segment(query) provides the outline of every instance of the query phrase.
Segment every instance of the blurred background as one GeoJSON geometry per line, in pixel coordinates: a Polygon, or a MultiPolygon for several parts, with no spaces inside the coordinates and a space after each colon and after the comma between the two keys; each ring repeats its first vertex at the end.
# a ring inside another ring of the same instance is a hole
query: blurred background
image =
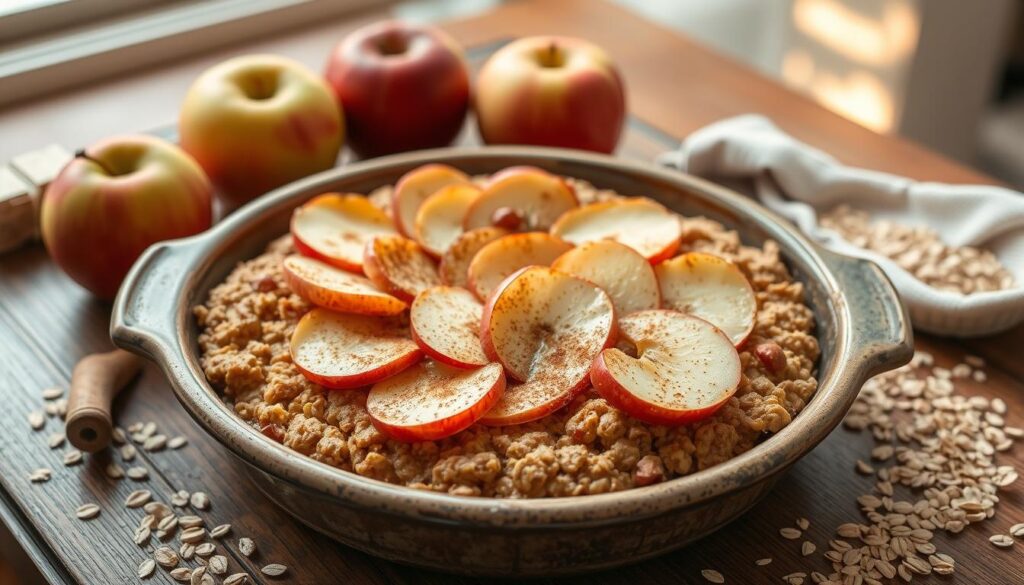
{"type": "MultiPolygon", "coordinates": [[[[1020,0],[715,0],[612,0],[652,20],[679,31],[809,95],[823,105],[878,132],[903,135],[965,163],[972,164],[1017,187],[1024,187],[1024,12],[1020,0]]],[[[259,34],[298,27],[381,2],[375,0],[0,0],[0,107],[72,85],[192,54],[259,34]]],[[[503,0],[420,0],[395,3],[395,13],[410,20],[432,21],[485,11],[503,0]]]]}

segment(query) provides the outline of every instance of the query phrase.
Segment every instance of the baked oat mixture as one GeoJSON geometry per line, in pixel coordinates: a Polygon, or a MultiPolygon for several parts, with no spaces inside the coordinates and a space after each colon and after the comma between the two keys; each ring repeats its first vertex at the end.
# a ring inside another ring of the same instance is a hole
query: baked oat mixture
{"type": "MultiPolygon", "coordinates": [[[[682,218],[683,244],[678,253],[696,251],[712,253],[733,261],[745,273],[756,293],[758,305],[755,328],[740,352],[743,373],[736,394],[712,417],[677,428],[647,424],[624,414],[589,389],[560,411],[536,421],[516,426],[490,427],[477,424],[447,439],[432,442],[406,443],[391,440],[373,426],[365,407],[365,390],[327,390],[307,380],[290,361],[289,340],[298,320],[312,306],[287,288],[280,264],[292,250],[290,235],[274,241],[262,255],[240,264],[194,313],[200,327],[201,363],[211,384],[222,393],[241,418],[267,436],[318,461],[368,477],[417,488],[463,495],[516,498],[597,494],[650,484],[703,470],[751,449],[755,444],[786,426],[802,409],[816,389],[815,364],[819,355],[812,312],[804,303],[803,285],[792,281],[773,241],[759,248],[741,245],[737,234],[705,218],[682,218]]],[[[572,181],[582,204],[616,196],[579,181],[572,181]]],[[[370,199],[385,208],[390,187],[373,192],[370,199]]]]}

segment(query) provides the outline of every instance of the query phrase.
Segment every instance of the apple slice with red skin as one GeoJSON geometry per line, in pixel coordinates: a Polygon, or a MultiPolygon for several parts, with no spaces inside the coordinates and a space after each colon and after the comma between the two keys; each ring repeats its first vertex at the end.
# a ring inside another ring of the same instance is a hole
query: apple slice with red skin
{"type": "Polygon", "coordinates": [[[479,335],[483,306],[471,292],[459,287],[438,286],[423,291],[416,298],[410,307],[410,329],[412,338],[427,355],[450,366],[461,368],[476,368],[492,361],[483,352],[479,335]]]}
{"type": "Polygon", "coordinates": [[[700,252],[689,252],[655,266],[664,308],[676,310],[702,318],[724,331],[737,347],[741,346],[750,334],[755,324],[757,305],[756,296],[749,282],[740,269],[730,261],[714,255],[700,252]]]}
{"type": "Polygon", "coordinates": [[[606,349],[595,359],[590,374],[590,379],[596,391],[611,404],[638,419],[652,424],[677,425],[697,421],[712,415],[734,394],[741,380],[741,360],[730,339],[719,329],[702,319],[671,310],[652,310],[634,313],[621,318],[618,323],[621,340],[632,344],[636,349],[637,357],[633,357],[616,348],[606,349]]]}
{"type": "Polygon", "coordinates": [[[376,237],[366,243],[364,258],[364,270],[368,278],[380,289],[406,302],[410,302],[423,290],[441,284],[435,263],[416,242],[397,235],[376,237]]]}
{"type": "Polygon", "coordinates": [[[530,266],[512,275],[497,288],[485,306],[481,322],[481,342],[486,356],[504,365],[506,376],[523,383],[508,386],[501,399],[480,421],[489,425],[507,425],[523,423],[543,417],[566,405],[588,385],[591,364],[602,350],[615,344],[615,313],[611,300],[605,292],[590,282],[544,267],[530,266]]]}
{"type": "Polygon", "coordinates": [[[401,177],[396,184],[394,189],[391,207],[395,225],[401,234],[412,238],[415,234],[415,221],[417,212],[425,200],[443,187],[454,184],[470,184],[470,179],[466,174],[450,166],[442,164],[427,164],[412,170],[401,177]]]}
{"type": "Polygon", "coordinates": [[[468,269],[471,262],[479,250],[489,243],[499,238],[511,234],[509,230],[497,227],[485,227],[463,232],[451,245],[441,258],[439,266],[440,277],[443,283],[447,285],[468,288],[468,269]]]}
{"type": "Polygon", "coordinates": [[[546,230],[565,212],[578,206],[574,190],[562,178],[533,167],[520,166],[507,169],[494,175],[467,211],[464,220],[464,228],[468,230],[496,225],[510,229],[523,231],[546,230]]]}
{"type": "Polygon", "coordinates": [[[652,200],[644,198],[632,198],[593,203],[567,212],[556,221],[550,230],[552,234],[577,245],[590,241],[611,239],[631,247],[654,264],[671,257],[679,247],[681,236],[681,229],[678,216],[652,200]]]}
{"type": "Polygon", "coordinates": [[[335,312],[316,307],[301,318],[292,335],[290,345],[292,361],[308,380],[328,388],[347,389],[367,386],[394,375],[421,360],[424,354],[409,337],[405,329],[397,319],[335,312]]]}
{"type": "Polygon", "coordinates": [[[470,263],[468,270],[468,287],[482,300],[486,300],[498,284],[521,268],[532,265],[541,266],[548,266],[557,258],[571,249],[572,245],[545,232],[527,232],[510,234],[490,242],[481,248],[470,263]]]}
{"type": "Polygon", "coordinates": [[[439,440],[465,430],[493,407],[504,391],[506,382],[501,365],[493,362],[473,370],[459,369],[431,360],[425,360],[389,378],[375,384],[367,394],[366,407],[374,427],[396,440],[409,442],[439,440]]]}
{"type": "Polygon", "coordinates": [[[467,209],[480,194],[480,189],[473,184],[453,184],[442,188],[426,199],[417,212],[415,222],[415,233],[416,239],[426,251],[439,259],[463,231],[462,222],[467,209]]]}
{"type": "Polygon", "coordinates": [[[611,298],[617,314],[623,315],[642,310],[657,309],[660,305],[660,292],[658,282],[653,269],[647,260],[632,248],[611,240],[600,240],[585,243],[564,253],[551,264],[552,268],[592,282],[603,289],[611,298]]]}
{"type": "Polygon", "coordinates": [[[367,241],[378,235],[395,233],[391,219],[362,195],[329,193],[318,196],[296,209],[291,220],[290,229],[296,249],[301,253],[340,268],[355,272],[362,272],[363,251],[367,241]]]}
{"type": "Polygon", "coordinates": [[[382,316],[400,314],[407,308],[407,304],[394,296],[381,292],[366,277],[336,268],[313,258],[299,255],[289,255],[282,263],[285,279],[292,291],[315,305],[336,311],[382,316]]]}

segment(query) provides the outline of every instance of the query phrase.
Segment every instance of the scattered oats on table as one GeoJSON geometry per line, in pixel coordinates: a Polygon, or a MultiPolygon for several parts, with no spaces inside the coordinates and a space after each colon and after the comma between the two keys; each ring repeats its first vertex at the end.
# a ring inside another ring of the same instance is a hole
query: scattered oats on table
{"type": "Polygon", "coordinates": [[[137,508],[142,507],[150,501],[152,493],[149,490],[141,489],[132,492],[126,497],[125,504],[126,508],[137,508]]]}
{"type": "MultiPolygon", "coordinates": [[[[958,382],[972,383],[984,361],[969,356],[952,368],[937,367],[932,356],[919,351],[908,366],[877,376],[866,383],[844,421],[846,429],[869,432],[877,444],[871,454],[886,465],[875,471],[874,493],[864,493],[856,499],[866,522],[847,522],[835,528],[839,539],[830,541],[825,558],[833,564],[831,574],[811,573],[815,583],[859,583],[872,585],[899,578],[906,582],[931,573],[952,575],[957,565],[952,556],[938,551],[933,540],[937,532],[960,533],[969,524],[983,522],[995,516],[999,490],[1017,481],[1018,473],[1011,465],[1000,465],[995,458],[1023,436],[1005,423],[1006,403],[999,399],[989,400],[981,396],[968,397],[957,391],[958,382]],[[894,494],[898,485],[914,495],[907,501],[894,494]]],[[[990,539],[994,546],[1011,547],[1014,542],[1010,534],[995,534],[990,539]]],[[[868,465],[857,461],[856,470],[867,475],[868,465]]],[[[807,574],[793,574],[784,578],[788,582],[804,578],[807,574]]],[[[1024,534],[1024,523],[1018,529],[1024,534]]]]}
{"type": "Polygon", "coordinates": [[[99,506],[93,503],[89,503],[79,506],[76,510],[76,517],[81,520],[89,520],[95,518],[100,514],[100,510],[99,506]]]}
{"type": "Polygon", "coordinates": [[[715,570],[709,569],[705,569],[701,571],[701,573],[704,579],[710,583],[721,584],[725,583],[725,579],[723,575],[719,572],[715,570]]]}
{"type": "Polygon", "coordinates": [[[287,567],[285,565],[277,563],[272,563],[264,566],[260,569],[262,573],[268,576],[274,577],[283,575],[287,571],[287,567]]]}
{"type": "Polygon", "coordinates": [[[64,393],[64,389],[57,387],[51,387],[43,390],[41,394],[43,399],[49,401],[58,399],[62,397],[64,393]]]}

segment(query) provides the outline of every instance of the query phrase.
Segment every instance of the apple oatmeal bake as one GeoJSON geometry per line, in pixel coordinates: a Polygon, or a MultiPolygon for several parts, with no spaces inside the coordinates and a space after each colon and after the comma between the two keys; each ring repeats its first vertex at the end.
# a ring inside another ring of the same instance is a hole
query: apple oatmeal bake
{"type": "Polygon", "coordinates": [[[792,279],[773,241],[756,248],[742,244],[737,233],[705,218],[680,217],[649,199],[624,197],[529,167],[516,167],[476,180],[444,165],[428,165],[367,196],[328,194],[317,197],[295,211],[290,234],[272,242],[262,255],[239,264],[194,312],[200,331],[201,364],[210,383],[245,421],[276,442],[325,464],[385,482],[460,495],[521,498],[597,494],[653,484],[711,467],[748,450],[786,426],[813,395],[819,349],[802,285],[792,279]]]}

